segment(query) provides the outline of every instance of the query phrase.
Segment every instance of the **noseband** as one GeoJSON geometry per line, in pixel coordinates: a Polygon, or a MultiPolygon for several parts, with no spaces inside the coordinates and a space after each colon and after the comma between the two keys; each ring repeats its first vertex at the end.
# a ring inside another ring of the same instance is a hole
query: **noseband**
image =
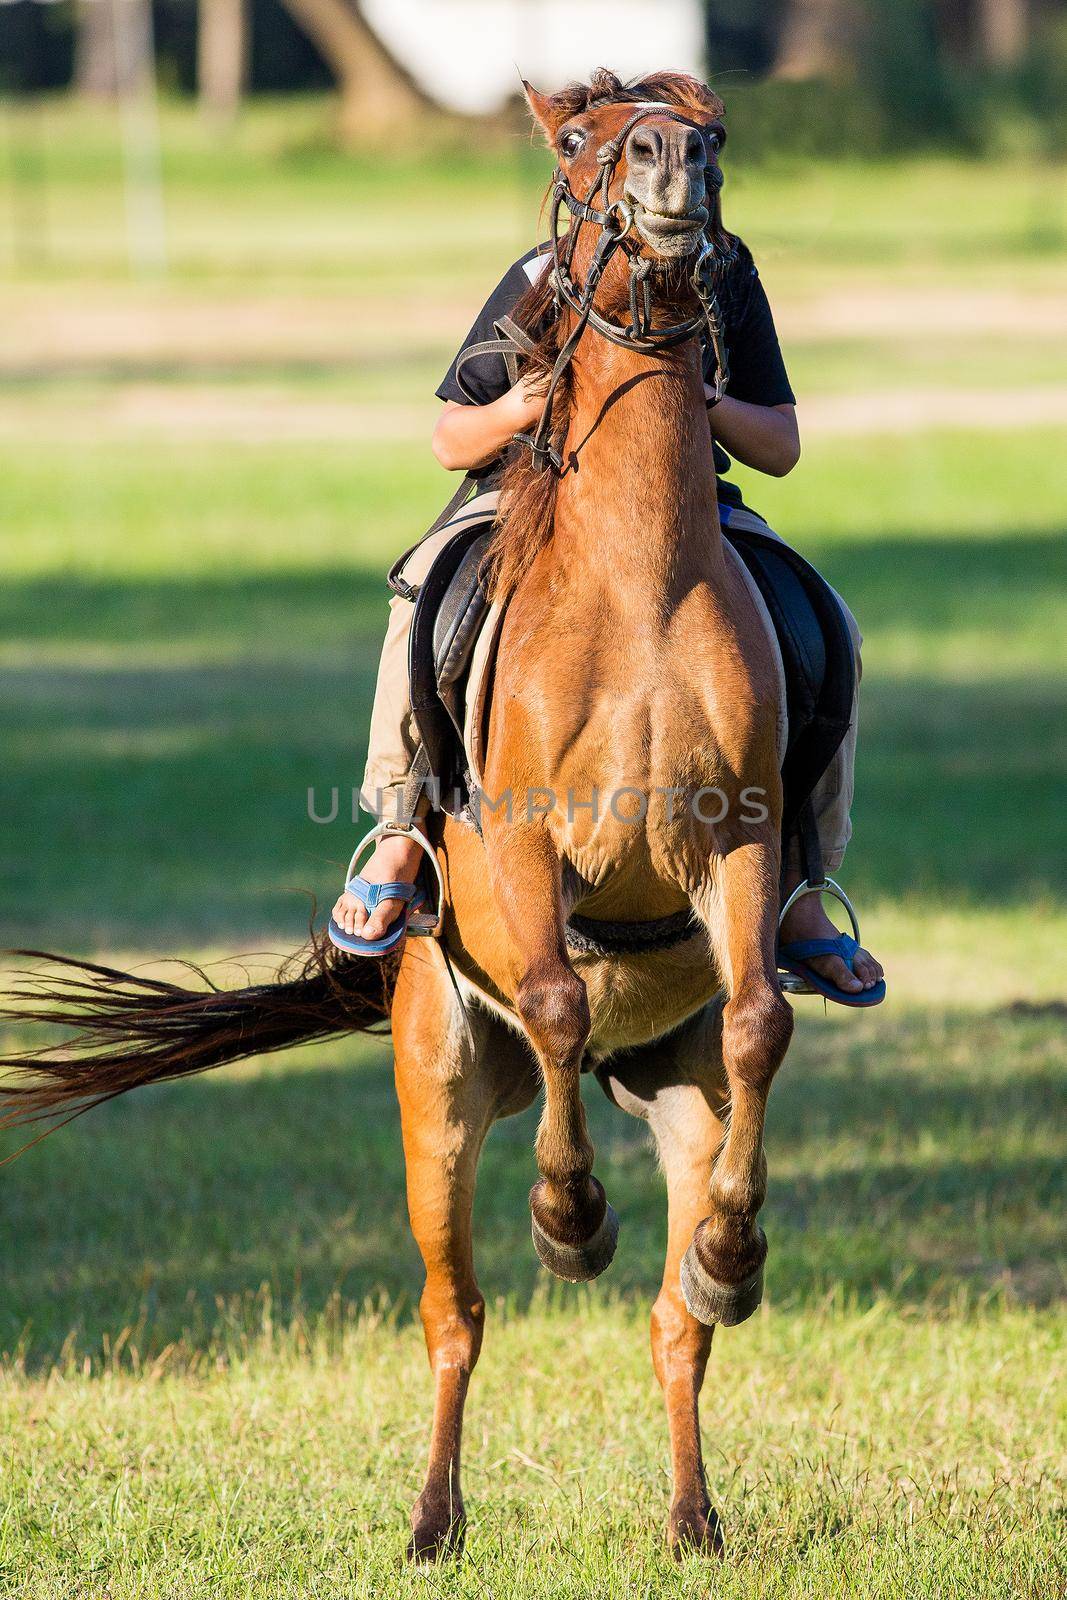
{"type": "MultiPolygon", "coordinates": [[[[714,401],[721,399],[730,378],[720,310],[711,275],[717,251],[705,235],[690,280],[701,310],[680,323],[661,328],[652,327],[652,292],[650,278],[655,261],[641,257],[628,240],[635,218],[626,200],[610,201],[608,192],[626,141],[633,128],[654,112],[703,133],[703,128],[671,106],[645,103],[634,112],[615,137],[597,151],[598,173],[584,201],[574,194],[561,167],[553,174],[551,216],[552,263],[549,278],[558,310],[567,305],[577,316],[575,327],[559,352],[549,380],[541,419],[534,433],[516,435],[516,441],[529,447],[536,466],[562,472],[564,462],[551,444],[553,398],[585,332],[590,326],[611,342],[651,355],[698,336],[707,342],[715,361],[714,401]],[[608,319],[594,308],[594,297],[608,263],[620,248],[629,256],[630,286],[630,322],[625,327],[608,319]],[[583,285],[576,284],[571,271],[579,231],[584,222],[596,225],[600,231],[583,285]],[[559,215],[564,205],[575,220],[561,243],[559,232],[559,215]]],[[[708,165],[704,171],[708,190],[718,190],[724,181],[718,166],[708,165]]]]}

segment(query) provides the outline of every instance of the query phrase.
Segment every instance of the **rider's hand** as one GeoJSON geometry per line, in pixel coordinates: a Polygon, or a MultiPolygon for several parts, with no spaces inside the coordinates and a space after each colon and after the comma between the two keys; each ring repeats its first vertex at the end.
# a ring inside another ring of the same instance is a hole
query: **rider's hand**
{"type": "Polygon", "coordinates": [[[545,382],[542,374],[529,374],[524,376],[496,402],[513,433],[525,432],[536,426],[541,418],[545,403],[545,382]]]}
{"type": "Polygon", "coordinates": [[[469,470],[491,463],[508,447],[515,435],[535,429],[544,409],[546,380],[543,374],[531,374],[520,379],[512,388],[488,404],[481,405],[446,402],[435,426],[433,438],[433,449],[438,462],[448,470],[469,470]]]}

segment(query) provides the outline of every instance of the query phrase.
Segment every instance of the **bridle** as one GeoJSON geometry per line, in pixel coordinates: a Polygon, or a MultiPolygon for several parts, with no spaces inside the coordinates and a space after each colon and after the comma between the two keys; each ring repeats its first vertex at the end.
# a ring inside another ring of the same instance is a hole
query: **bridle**
{"type": "MultiPolygon", "coordinates": [[[[627,240],[634,223],[633,211],[625,200],[610,201],[609,190],[626,141],[635,126],[654,113],[704,133],[704,128],[671,105],[643,101],[618,132],[597,151],[597,176],[584,200],[575,195],[561,166],[556,166],[551,189],[551,229],[552,265],[548,274],[558,311],[568,305],[578,320],[558,354],[548,381],[541,419],[535,432],[515,435],[516,442],[527,445],[536,466],[562,473],[563,461],[551,444],[553,400],[559,385],[588,326],[612,342],[651,355],[698,336],[707,341],[715,361],[714,401],[721,399],[730,377],[721,314],[711,275],[717,251],[705,234],[690,279],[701,309],[680,323],[661,328],[652,327],[652,288],[650,280],[655,261],[641,257],[627,240]],[[596,311],[593,300],[607,265],[620,248],[629,256],[630,286],[630,322],[624,327],[596,311]],[[601,229],[583,285],[574,282],[572,267],[579,230],[587,222],[601,229]],[[565,205],[575,221],[561,240],[559,232],[560,212],[565,205]]],[[[710,163],[704,171],[708,190],[719,190],[724,179],[718,166],[710,163]]]]}

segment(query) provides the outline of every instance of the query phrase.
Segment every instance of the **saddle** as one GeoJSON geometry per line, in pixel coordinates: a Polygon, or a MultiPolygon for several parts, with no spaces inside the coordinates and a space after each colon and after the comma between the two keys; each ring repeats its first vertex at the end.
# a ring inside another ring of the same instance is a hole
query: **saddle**
{"type": "Polygon", "coordinates": [[[409,669],[412,711],[424,755],[422,764],[440,787],[440,806],[456,815],[472,820],[468,805],[473,785],[464,737],[469,677],[475,650],[491,607],[482,578],[482,568],[491,533],[492,522],[477,522],[459,529],[438,554],[416,594],[414,615],[409,638],[409,669]]]}
{"type": "MultiPolygon", "coordinates": [[[[771,536],[747,529],[724,528],[723,534],[743,562],[763,598],[776,635],[784,669],[788,730],[782,763],[784,839],[813,832],[804,826],[806,804],[844,737],[851,717],[856,667],[850,634],[834,591],[804,557],[771,536]]],[[[423,748],[419,767],[439,782],[441,806],[477,827],[477,815],[469,804],[473,787],[468,692],[477,645],[491,609],[481,572],[491,533],[491,521],[462,524],[442,548],[414,597],[409,663],[413,714],[423,748]]],[[[487,700],[484,683],[477,697],[480,705],[487,700]]],[[[490,663],[482,661],[480,671],[491,671],[490,663]]]]}

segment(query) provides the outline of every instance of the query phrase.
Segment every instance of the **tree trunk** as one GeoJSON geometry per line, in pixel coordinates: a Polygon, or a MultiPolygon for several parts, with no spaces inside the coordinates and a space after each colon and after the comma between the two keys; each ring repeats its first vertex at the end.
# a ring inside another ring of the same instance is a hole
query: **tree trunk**
{"type": "Polygon", "coordinates": [[[992,67],[1007,68],[1016,65],[1025,53],[1028,41],[1029,21],[1027,0],[979,0],[976,22],[979,47],[982,59],[992,67]]]}
{"type": "Polygon", "coordinates": [[[118,83],[117,55],[112,0],[79,0],[76,15],[76,31],[74,81],[78,93],[100,98],[113,97],[117,91],[118,83]]]}
{"type": "Polygon", "coordinates": [[[246,82],[249,38],[246,0],[199,0],[198,17],[198,84],[201,103],[208,112],[221,119],[228,120],[236,114],[246,82]]]}
{"type": "Polygon", "coordinates": [[[138,89],[154,75],[153,36],[150,0],[78,0],[74,82],[77,91],[98,98],[115,98],[121,93],[138,89]]]}
{"type": "Polygon", "coordinates": [[[774,77],[799,80],[833,76],[848,63],[855,30],[855,14],[850,0],[789,0],[781,31],[779,47],[774,69],[774,77]]]}
{"type": "Polygon", "coordinates": [[[333,71],[341,91],[341,133],[350,143],[399,124],[433,104],[407,71],[380,42],[351,0],[282,0],[291,15],[314,42],[333,71]]]}

